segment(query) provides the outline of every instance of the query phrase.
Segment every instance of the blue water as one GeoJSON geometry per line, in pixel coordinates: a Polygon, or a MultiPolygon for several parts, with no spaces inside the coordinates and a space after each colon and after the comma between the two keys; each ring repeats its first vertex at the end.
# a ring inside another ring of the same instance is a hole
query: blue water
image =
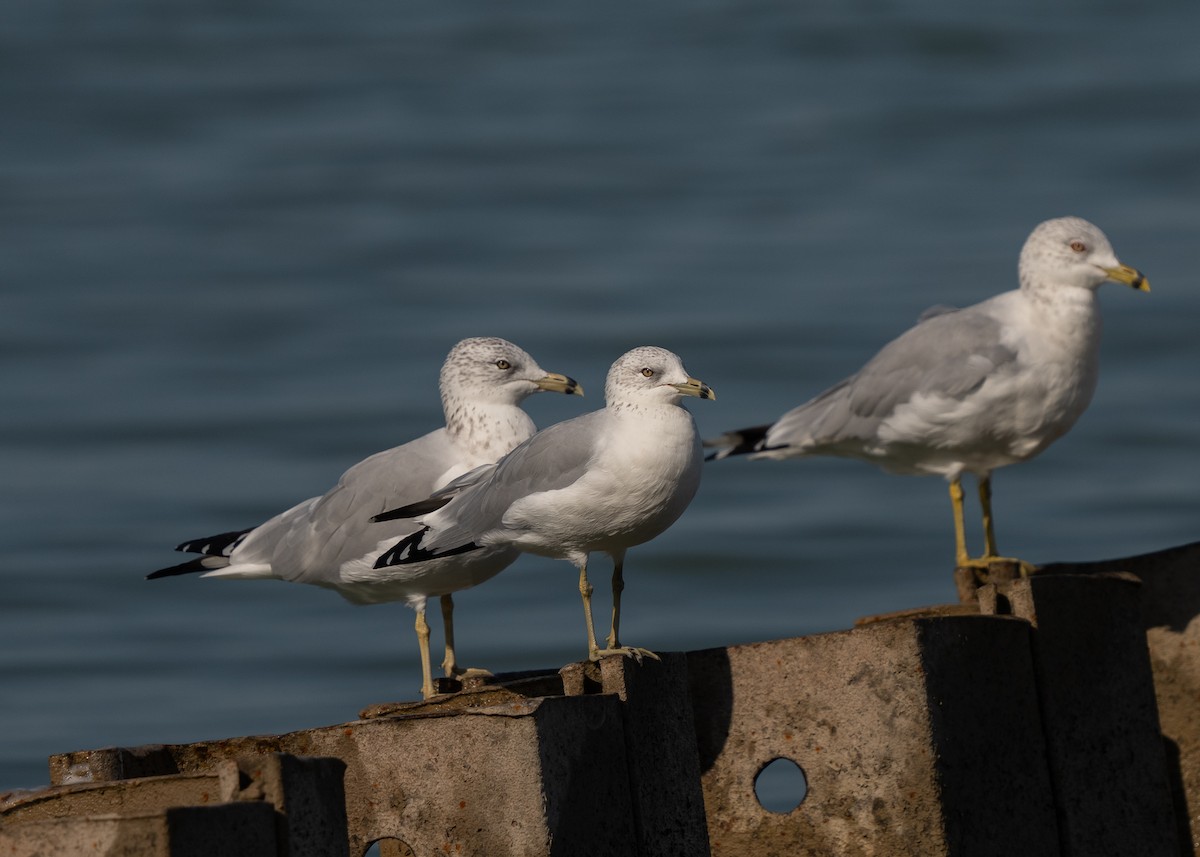
{"type": "MultiPolygon", "coordinates": [[[[1036,461],[1000,472],[995,481],[1000,549],[1036,561],[1118,557],[1200,539],[1198,261],[1200,257],[1200,4],[1168,2],[1043,3],[601,3],[184,2],[48,0],[0,8],[0,473],[0,788],[45,783],[47,754],[102,745],[181,741],[293,729],[351,719],[368,703],[414,697],[420,680],[410,612],[400,604],[356,609],[327,591],[273,582],[143,581],[144,573],[177,560],[176,542],[253,524],[330,486],[350,463],[437,426],[436,372],[449,346],[466,335],[503,335],[584,384],[588,398],[536,396],[527,407],[543,426],[600,405],[606,367],[632,345],[671,347],[720,397],[690,405],[705,435],[770,419],[845,375],[934,303],[970,303],[1015,285],[1016,255],[1029,229],[1047,217],[1077,213],[1104,227],[1122,259],[1149,274],[1152,295],[1106,285],[1102,379],[1092,407],[1073,431],[1036,461]]],[[[856,461],[715,464],[683,520],[629,557],[623,635],[633,645],[682,650],[845,628],[859,615],[953,600],[949,506],[940,480],[891,477],[856,461]]],[[[529,558],[457,601],[461,660],[496,670],[556,666],[585,653],[574,573],[566,563],[529,558]]]]}

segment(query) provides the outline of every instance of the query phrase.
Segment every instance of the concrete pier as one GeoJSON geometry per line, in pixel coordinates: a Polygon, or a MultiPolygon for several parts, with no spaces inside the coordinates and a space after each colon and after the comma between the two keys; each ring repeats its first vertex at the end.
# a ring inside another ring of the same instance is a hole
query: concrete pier
{"type": "Polygon", "coordinates": [[[894,620],[844,632],[691,653],[689,670],[713,855],[880,854],[1057,856],[1057,833],[1029,654],[1029,627],[1024,623],[993,617],[955,616],[894,620]],[[795,811],[781,816],[759,806],[753,791],[754,775],[776,758],[790,759],[803,770],[809,794],[795,811]]]}
{"type": "Polygon", "coordinates": [[[1200,796],[1200,554],[1200,544],[1107,563],[1047,566],[1026,580],[997,571],[985,586],[960,575],[961,604],[875,618],[840,632],[685,653],[664,653],[662,661],[615,659],[482,681],[428,702],[374,705],[353,721],[280,735],[237,737],[199,743],[72,751],[51,757],[49,788],[0,796],[0,855],[37,855],[361,855],[376,842],[383,857],[448,855],[698,855],[907,855],[1063,857],[1134,854],[1144,857],[1195,857],[1200,796]],[[801,769],[808,791],[791,811],[771,812],[755,796],[755,778],[777,758],[801,769]]]}

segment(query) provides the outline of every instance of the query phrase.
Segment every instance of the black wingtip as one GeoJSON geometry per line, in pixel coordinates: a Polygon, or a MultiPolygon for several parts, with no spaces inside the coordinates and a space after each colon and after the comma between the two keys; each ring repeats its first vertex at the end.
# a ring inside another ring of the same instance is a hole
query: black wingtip
{"type": "MultiPolygon", "coordinates": [[[[426,527],[405,537],[382,554],[375,562],[374,568],[379,569],[426,559],[433,558],[433,553],[420,547],[421,539],[430,529],[426,527]]],[[[381,516],[377,516],[371,520],[391,520],[381,516]]]]}
{"type": "Polygon", "coordinates": [[[185,563],[157,570],[146,575],[145,579],[150,580],[195,573],[209,571],[213,569],[213,565],[204,565],[206,557],[201,557],[185,563]]]}
{"type": "Polygon", "coordinates": [[[372,517],[371,522],[383,522],[401,519],[408,519],[431,513],[440,509],[450,502],[451,497],[432,497],[414,503],[381,513],[372,517]]]}
{"type": "Polygon", "coordinates": [[[405,537],[386,551],[375,561],[374,568],[379,569],[392,566],[410,564],[464,553],[479,549],[479,545],[470,543],[443,551],[431,550],[421,547],[421,540],[430,528],[426,527],[405,537]]]}
{"type": "Polygon", "coordinates": [[[766,437],[771,425],[768,424],[729,432],[717,438],[704,441],[704,445],[710,447],[719,447],[716,451],[705,457],[706,461],[720,460],[731,456],[747,454],[763,450],[766,437]]]}
{"type": "Polygon", "coordinates": [[[242,530],[223,533],[200,539],[193,539],[176,546],[175,551],[200,554],[228,556],[246,534],[250,532],[255,528],[248,528],[242,530]]]}

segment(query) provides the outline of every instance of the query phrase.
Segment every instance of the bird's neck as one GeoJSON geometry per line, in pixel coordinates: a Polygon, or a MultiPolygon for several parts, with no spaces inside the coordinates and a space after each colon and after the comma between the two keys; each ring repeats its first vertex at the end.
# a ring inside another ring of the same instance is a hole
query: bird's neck
{"type": "Polygon", "coordinates": [[[1068,308],[1089,311],[1097,305],[1097,287],[1089,287],[1085,285],[1071,285],[1060,283],[1046,283],[1033,278],[1022,272],[1020,290],[1027,298],[1041,305],[1068,308]]]}
{"type": "Polygon", "coordinates": [[[1028,300],[1030,325],[1038,332],[1038,340],[1058,349],[1081,354],[1097,351],[1102,327],[1098,299],[1094,289],[1065,287],[1048,288],[1023,287],[1022,291],[1028,300]]]}
{"type": "Polygon", "coordinates": [[[497,403],[466,403],[450,399],[445,402],[446,431],[451,441],[468,456],[481,462],[496,461],[535,433],[536,428],[532,420],[518,405],[497,403]]]}
{"type": "Polygon", "coordinates": [[[608,406],[616,431],[669,436],[685,436],[696,431],[694,421],[690,412],[679,404],[662,402],[621,402],[608,406]]]}

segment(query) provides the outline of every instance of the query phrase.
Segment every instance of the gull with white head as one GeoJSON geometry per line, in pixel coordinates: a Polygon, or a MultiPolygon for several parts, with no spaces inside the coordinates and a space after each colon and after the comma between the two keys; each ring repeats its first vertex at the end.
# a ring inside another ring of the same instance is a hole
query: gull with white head
{"type": "Polygon", "coordinates": [[[1096,289],[1110,279],[1149,292],[1148,280],[1138,271],[1119,262],[1103,231],[1081,218],[1067,217],[1047,221],[1036,227],[1021,250],[1018,288],[963,309],[937,309],[927,312],[916,326],[888,344],[858,372],[769,424],[728,433],[705,444],[719,449],[712,459],[747,453],[753,459],[778,459],[814,455],[846,456],[870,461],[895,474],[940,474],[950,482],[958,567],[984,568],[998,559],[992,520],[990,476],[995,469],[1032,458],[1068,431],[1088,406],[1097,383],[1101,318],[1096,289]],[[972,559],[966,549],[961,477],[965,472],[977,476],[983,520],[984,552],[972,559]]]}
{"type": "Polygon", "coordinates": [[[568,376],[544,371],[528,353],[512,343],[498,338],[470,338],[457,343],[446,357],[439,377],[446,426],[397,447],[375,454],[347,470],[331,491],[303,502],[256,527],[185,542],[176,550],[202,554],[198,559],[148,574],[149,579],[198,572],[207,577],[251,579],[271,578],[326,587],[359,605],[403,600],[416,611],[416,631],[422,659],[422,695],[434,695],[429,654],[429,629],[425,617],[426,598],[440,595],[445,632],[446,652],[443,666],[447,676],[459,673],[454,650],[452,593],[479,584],[503,570],[518,556],[517,550],[497,549],[401,567],[376,567],[376,558],[398,538],[419,528],[410,521],[398,521],[383,527],[368,522],[372,515],[400,504],[420,500],[471,470],[492,463],[535,434],[535,425],[519,404],[531,394],[542,391],[582,395],[581,387],[568,376]]]}
{"type": "Polygon", "coordinates": [[[691,414],[680,405],[683,397],[716,398],[710,388],[687,373],[678,355],[659,347],[639,347],[629,351],[613,364],[606,379],[606,408],[546,428],[505,456],[494,468],[485,468],[443,496],[375,517],[378,521],[420,514],[422,528],[401,540],[378,559],[381,566],[416,564],[482,550],[513,549],[568,560],[577,567],[586,620],[589,658],[595,660],[607,654],[648,655],[648,651],[619,644],[619,625],[625,551],[658,536],[680,517],[699,487],[702,465],[702,446],[691,414]],[[587,567],[590,552],[605,552],[614,560],[612,621],[604,650],[598,646],[593,626],[587,567]]]}

